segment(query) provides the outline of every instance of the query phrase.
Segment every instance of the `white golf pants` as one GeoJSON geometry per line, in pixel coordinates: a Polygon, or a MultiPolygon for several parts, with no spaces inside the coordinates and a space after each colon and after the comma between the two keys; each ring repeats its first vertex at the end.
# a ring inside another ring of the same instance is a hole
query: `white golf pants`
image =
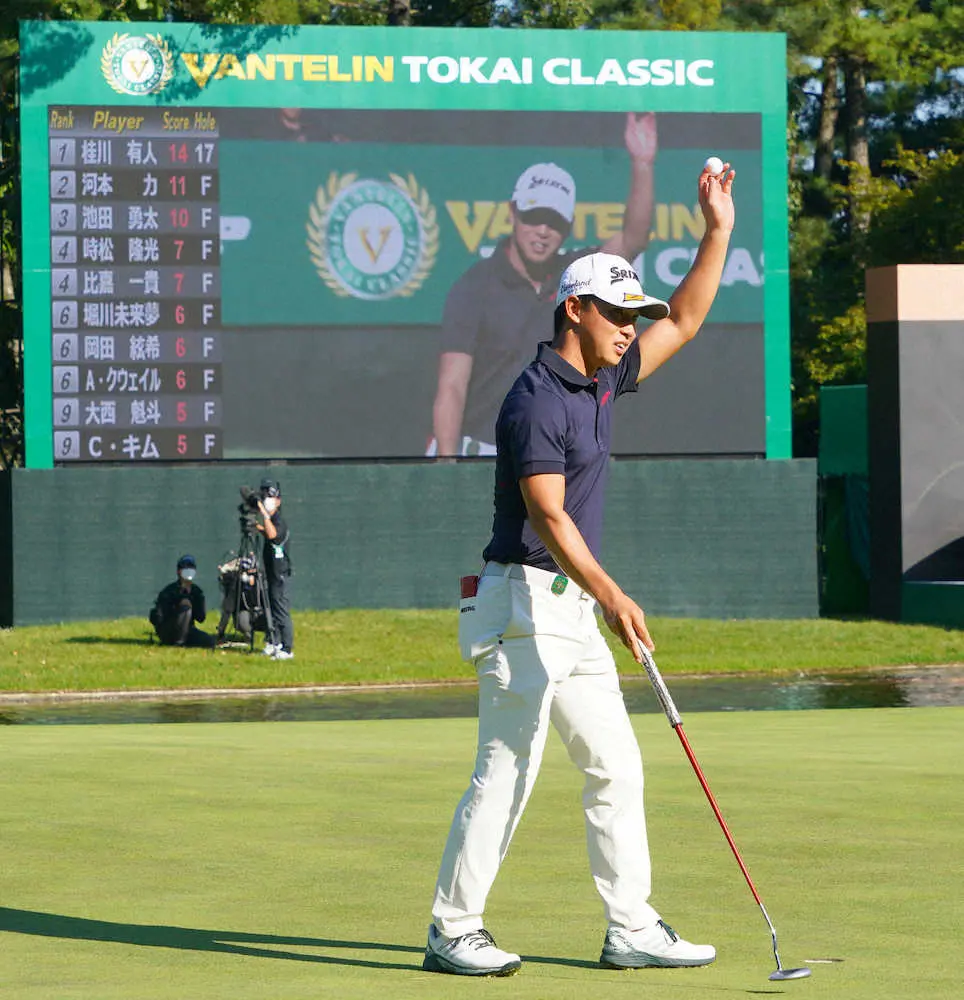
{"type": "Polygon", "coordinates": [[[650,864],[643,804],[643,773],[640,753],[619,686],[614,660],[596,622],[593,599],[569,580],[559,595],[551,590],[555,574],[530,567],[489,563],[481,577],[477,596],[461,600],[459,639],[463,657],[474,662],[479,677],[479,725],[477,758],[470,785],[457,807],[442,859],[433,909],[436,927],[449,938],[482,928],[485,902],[538,775],[550,721],[557,728],[571,759],[585,776],[583,798],[590,868],[610,925],[633,929],[652,924],[659,916],[647,902],[650,892],[650,864]]]}

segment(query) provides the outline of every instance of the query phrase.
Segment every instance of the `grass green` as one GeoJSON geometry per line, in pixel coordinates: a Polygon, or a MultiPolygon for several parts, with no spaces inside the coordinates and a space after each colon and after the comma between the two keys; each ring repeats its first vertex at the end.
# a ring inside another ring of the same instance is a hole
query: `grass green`
{"type": "Polygon", "coordinates": [[[542,774],[492,895],[486,918],[499,943],[524,955],[523,971],[513,979],[478,982],[426,974],[419,970],[434,876],[453,807],[467,780],[474,751],[474,722],[459,720],[193,725],[0,728],[0,800],[3,806],[4,893],[0,917],[0,981],[5,995],[22,1000],[177,1000],[189,997],[265,1000],[508,997],[518,1000],[576,1000],[597,995],[655,1000],[795,993],[810,1000],[955,1000],[960,994],[957,948],[964,915],[960,839],[963,821],[959,766],[964,708],[691,714],[685,728],[778,931],[785,966],[818,959],[807,982],[771,983],[770,935],[673,733],[660,716],[633,717],[646,757],[649,827],[654,866],[654,904],[687,938],[715,943],[720,959],[710,968],[619,973],[596,968],[603,930],[602,912],[587,870],[578,780],[557,738],[551,736],[542,774]]]}
{"type": "MultiPolygon", "coordinates": [[[[213,652],[162,647],[150,641],[150,626],[140,618],[0,630],[0,691],[128,690],[150,688],[245,687],[345,683],[380,683],[467,678],[471,675],[456,653],[457,615],[454,610],[338,610],[295,613],[295,660],[279,663],[232,648],[213,652]]],[[[667,674],[756,672],[778,674],[834,671],[887,665],[956,663],[964,661],[964,631],[920,625],[825,619],[778,621],[679,619],[650,619],[660,670],[667,674]]],[[[640,672],[626,650],[612,641],[621,672],[640,672]]]]}

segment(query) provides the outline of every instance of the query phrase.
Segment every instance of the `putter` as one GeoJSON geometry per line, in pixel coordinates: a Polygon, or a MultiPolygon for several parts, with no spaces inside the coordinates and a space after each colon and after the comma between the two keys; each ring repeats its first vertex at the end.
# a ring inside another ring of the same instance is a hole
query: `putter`
{"type": "Polygon", "coordinates": [[[811,970],[807,967],[784,969],[778,951],[776,931],[758,892],[742,859],[683,729],[681,718],[651,654],[642,643],[637,642],[643,661],[643,665],[655,691],[658,700],[671,726],[677,734],[688,759],[691,764],[754,898],[759,907],[770,930],[773,952],[777,967],[767,978],[775,981],[805,978],[811,975],[811,970]]]}

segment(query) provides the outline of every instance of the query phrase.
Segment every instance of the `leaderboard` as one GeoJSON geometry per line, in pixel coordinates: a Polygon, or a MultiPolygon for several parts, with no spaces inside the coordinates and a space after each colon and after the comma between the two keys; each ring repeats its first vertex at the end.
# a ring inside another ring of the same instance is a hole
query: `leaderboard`
{"type": "Polygon", "coordinates": [[[201,461],[222,458],[222,364],[218,131],[217,114],[209,110],[88,106],[54,106],[48,108],[53,419],[53,462],[201,461]]]}

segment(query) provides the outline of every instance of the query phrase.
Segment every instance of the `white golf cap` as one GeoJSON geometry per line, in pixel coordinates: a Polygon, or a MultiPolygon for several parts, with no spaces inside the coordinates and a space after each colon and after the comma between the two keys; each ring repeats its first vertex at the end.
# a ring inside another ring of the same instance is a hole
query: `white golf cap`
{"type": "Polygon", "coordinates": [[[574,219],[575,203],[575,182],[571,175],[561,167],[553,163],[538,163],[527,168],[517,180],[512,197],[512,201],[520,213],[542,208],[552,210],[563,218],[570,225],[574,219]]]}
{"type": "Polygon", "coordinates": [[[602,252],[597,252],[578,258],[570,264],[561,277],[556,299],[557,306],[571,296],[590,295],[612,305],[630,309],[637,309],[645,318],[655,320],[667,317],[670,313],[670,306],[665,301],[645,295],[636,272],[626,260],[616,255],[602,252]]]}

